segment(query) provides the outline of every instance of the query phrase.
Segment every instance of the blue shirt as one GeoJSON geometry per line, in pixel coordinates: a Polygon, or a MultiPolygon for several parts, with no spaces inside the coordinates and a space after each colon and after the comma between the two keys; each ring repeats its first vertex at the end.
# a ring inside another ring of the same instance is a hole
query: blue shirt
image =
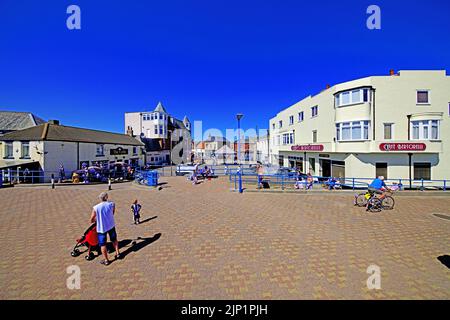
{"type": "Polygon", "coordinates": [[[386,187],[386,185],[384,181],[380,179],[376,178],[378,179],[373,180],[373,182],[368,186],[371,188],[373,188],[379,190],[383,187],[386,187]]]}
{"type": "Polygon", "coordinates": [[[112,229],[115,225],[114,216],[113,211],[115,206],[113,202],[109,202],[105,201],[100,203],[93,207],[94,210],[96,214],[97,232],[100,233],[104,233],[112,229]]]}

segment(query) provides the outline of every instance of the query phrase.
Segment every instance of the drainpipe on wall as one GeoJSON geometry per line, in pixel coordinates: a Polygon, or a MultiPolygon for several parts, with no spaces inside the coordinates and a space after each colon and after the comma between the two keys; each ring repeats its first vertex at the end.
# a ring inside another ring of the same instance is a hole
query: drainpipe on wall
{"type": "Polygon", "coordinates": [[[372,135],[372,140],[375,141],[376,133],[375,116],[375,104],[376,106],[375,97],[375,90],[376,89],[372,88],[372,131],[373,137],[372,135]]]}
{"type": "MultiPolygon", "coordinates": [[[[408,153],[409,167],[409,188],[412,189],[412,153],[408,153]]],[[[408,133],[408,141],[412,140],[411,139],[411,116],[413,115],[407,115],[408,123],[408,129],[407,127],[408,133]]]]}

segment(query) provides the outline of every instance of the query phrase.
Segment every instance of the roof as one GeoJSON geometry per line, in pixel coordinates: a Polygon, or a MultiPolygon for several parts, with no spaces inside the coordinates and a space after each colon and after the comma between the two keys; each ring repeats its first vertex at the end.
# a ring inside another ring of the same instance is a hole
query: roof
{"type": "Polygon", "coordinates": [[[159,144],[159,139],[147,138],[141,138],[141,140],[144,144],[145,146],[145,150],[148,152],[161,151],[163,150],[160,143],[159,144]]]}
{"type": "Polygon", "coordinates": [[[141,146],[143,143],[128,135],[75,127],[65,126],[47,123],[33,127],[8,133],[0,137],[0,141],[60,141],[75,142],[94,143],[109,144],[128,145],[141,146]]]}
{"type": "Polygon", "coordinates": [[[235,154],[235,151],[226,145],[225,145],[219,149],[220,150],[215,151],[216,156],[218,154],[230,155],[228,154],[235,154]]]}
{"type": "Polygon", "coordinates": [[[29,112],[0,111],[0,131],[13,131],[20,130],[28,128],[45,123],[45,120],[42,119],[29,112]]]}
{"type": "Polygon", "coordinates": [[[172,117],[173,120],[172,123],[175,129],[188,129],[184,126],[186,125],[181,121],[177,119],[172,117]]]}
{"type": "Polygon", "coordinates": [[[155,109],[153,110],[156,112],[167,113],[161,102],[158,102],[158,103],[155,109]]]}

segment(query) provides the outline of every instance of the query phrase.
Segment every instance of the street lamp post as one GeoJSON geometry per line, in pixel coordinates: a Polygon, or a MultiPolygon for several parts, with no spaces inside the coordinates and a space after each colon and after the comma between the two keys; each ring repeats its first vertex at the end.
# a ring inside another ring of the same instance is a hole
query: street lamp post
{"type": "Polygon", "coordinates": [[[243,192],[242,183],[242,176],[241,157],[241,146],[240,141],[241,135],[240,122],[241,118],[242,120],[243,114],[237,114],[236,116],[238,123],[238,152],[239,178],[239,193],[241,193],[243,192]]]}

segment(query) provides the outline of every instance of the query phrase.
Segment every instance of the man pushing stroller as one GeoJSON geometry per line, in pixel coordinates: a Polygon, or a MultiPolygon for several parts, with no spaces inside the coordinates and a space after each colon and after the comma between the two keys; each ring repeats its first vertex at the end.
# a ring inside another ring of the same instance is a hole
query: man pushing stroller
{"type": "Polygon", "coordinates": [[[102,192],[99,196],[101,202],[94,207],[91,215],[90,222],[92,223],[96,222],[96,226],[98,235],[98,240],[104,259],[100,262],[104,265],[109,265],[111,261],[109,260],[106,246],[107,240],[107,236],[108,234],[111,242],[112,242],[116,252],[115,259],[120,259],[121,258],[119,250],[119,246],[116,233],[114,217],[115,211],[115,206],[114,202],[108,202],[108,195],[106,192],[102,192]]]}

